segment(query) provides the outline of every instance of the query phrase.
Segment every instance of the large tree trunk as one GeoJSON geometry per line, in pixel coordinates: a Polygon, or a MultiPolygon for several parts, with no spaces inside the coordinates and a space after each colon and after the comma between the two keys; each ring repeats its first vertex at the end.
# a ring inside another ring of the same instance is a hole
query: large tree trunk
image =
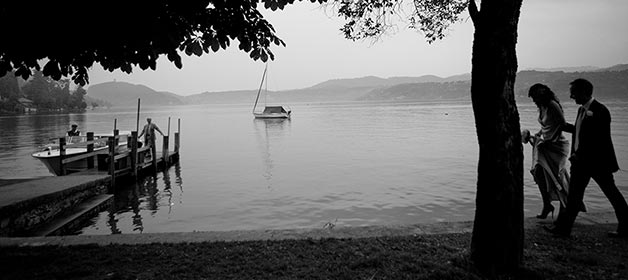
{"type": "Polygon", "coordinates": [[[522,0],[482,1],[479,12],[473,0],[470,4],[470,11],[475,27],[472,63],[472,77],[471,94],[479,146],[479,154],[476,209],[471,247],[471,259],[476,267],[483,273],[493,275],[516,271],[522,265],[523,253],[523,149],[521,141],[519,117],[514,97],[514,86],[517,69],[516,46],[518,21],[522,0]]]}

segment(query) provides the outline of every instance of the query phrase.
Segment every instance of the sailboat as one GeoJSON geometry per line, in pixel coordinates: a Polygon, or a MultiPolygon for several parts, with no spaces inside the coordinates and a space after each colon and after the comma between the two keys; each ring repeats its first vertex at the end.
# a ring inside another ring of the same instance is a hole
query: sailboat
{"type": "MultiPolygon", "coordinates": [[[[289,107],[281,105],[276,105],[270,106],[265,104],[262,112],[256,111],[260,95],[264,86],[267,85],[267,77],[266,79],[268,64],[265,68],[255,102],[252,112],[255,118],[266,119],[285,119],[291,117],[291,110],[289,107]]],[[[265,96],[267,93],[267,88],[264,88],[265,96]]]]}

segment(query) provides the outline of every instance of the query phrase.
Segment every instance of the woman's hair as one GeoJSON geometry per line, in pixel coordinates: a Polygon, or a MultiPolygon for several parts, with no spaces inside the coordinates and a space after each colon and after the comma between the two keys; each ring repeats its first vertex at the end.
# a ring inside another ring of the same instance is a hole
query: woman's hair
{"type": "Polygon", "coordinates": [[[547,86],[543,84],[537,83],[530,87],[528,96],[534,99],[536,99],[540,101],[540,103],[544,104],[548,104],[551,100],[555,101],[559,106],[562,110],[562,107],[559,100],[554,92],[547,86]]]}

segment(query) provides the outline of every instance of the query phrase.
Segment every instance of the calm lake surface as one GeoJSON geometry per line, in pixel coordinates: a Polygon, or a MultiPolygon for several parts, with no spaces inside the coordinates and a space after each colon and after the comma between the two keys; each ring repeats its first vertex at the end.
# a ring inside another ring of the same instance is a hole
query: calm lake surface
{"type": "MultiPolygon", "coordinates": [[[[140,127],[149,116],[165,133],[168,129],[168,117],[172,118],[169,132],[177,131],[177,119],[181,119],[181,146],[180,163],[166,171],[119,189],[116,194],[115,205],[92,219],[78,234],[213,231],[252,229],[320,228],[329,223],[341,226],[408,224],[443,221],[472,220],[474,215],[478,151],[473,114],[470,102],[372,104],[355,102],[328,104],[294,104],[292,120],[254,120],[250,104],[167,107],[142,109],[140,127]]],[[[106,132],[112,130],[115,118],[119,130],[136,130],[136,113],[134,109],[119,109],[111,111],[91,111],[83,114],[35,115],[0,117],[0,179],[52,176],[43,164],[29,155],[38,147],[63,134],[72,122],[78,123],[81,131],[106,132]]],[[[606,102],[613,116],[613,139],[621,167],[628,168],[628,102],[606,102]]],[[[525,145],[525,216],[535,216],[541,209],[540,195],[529,172],[531,148],[525,145]]],[[[585,201],[590,211],[608,211],[613,209],[593,181],[585,194],[585,201]]],[[[522,128],[538,131],[537,108],[530,103],[519,104],[522,128]]],[[[622,169],[614,176],[624,196],[628,197],[628,173],[622,169]]],[[[577,107],[571,100],[563,101],[567,120],[571,122],[575,119],[577,107]]]]}

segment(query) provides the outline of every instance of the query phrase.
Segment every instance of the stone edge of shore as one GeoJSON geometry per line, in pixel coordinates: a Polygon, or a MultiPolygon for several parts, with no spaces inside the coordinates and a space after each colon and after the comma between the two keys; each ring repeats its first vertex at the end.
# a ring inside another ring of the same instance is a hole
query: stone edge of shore
{"type": "MultiPolygon", "coordinates": [[[[254,230],[218,231],[196,232],[154,233],[128,234],[100,235],[55,236],[47,237],[0,237],[0,247],[17,246],[65,246],[95,244],[99,245],[120,244],[126,244],[177,243],[249,241],[264,240],[305,239],[342,238],[360,238],[390,236],[400,236],[434,234],[463,233],[471,233],[473,226],[473,221],[465,221],[461,222],[445,222],[405,225],[371,226],[351,227],[329,226],[325,228],[254,230]]],[[[617,223],[614,212],[598,212],[596,213],[581,213],[575,223],[579,224],[602,224],[617,223]]],[[[539,227],[544,224],[550,224],[552,219],[540,220],[533,217],[527,217],[524,221],[524,228],[539,227]]]]}

